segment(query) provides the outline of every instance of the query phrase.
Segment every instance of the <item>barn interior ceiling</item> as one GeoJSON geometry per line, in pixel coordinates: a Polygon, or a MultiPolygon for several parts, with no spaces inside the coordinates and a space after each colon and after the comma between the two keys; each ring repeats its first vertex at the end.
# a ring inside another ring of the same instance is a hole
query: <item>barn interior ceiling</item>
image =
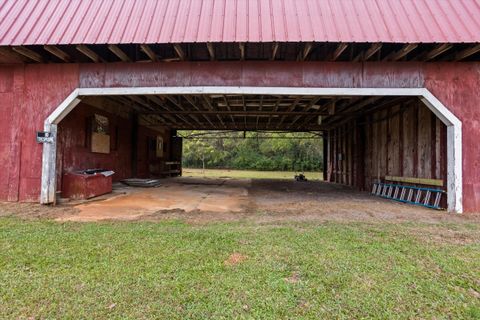
{"type": "Polygon", "coordinates": [[[275,61],[420,61],[480,61],[480,43],[409,43],[405,44],[391,43],[350,43],[310,42],[242,43],[218,43],[142,44],[50,45],[31,45],[7,47],[0,47],[0,63],[9,63],[13,62],[26,63],[83,63],[92,62],[97,63],[120,62],[164,62],[187,61],[235,61],[244,60],[275,61]]]}
{"type": "Polygon", "coordinates": [[[132,113],[137,114],[144,125],[152,127],[165,127],[188,130],[238,130],[257,131],[261,130],[270,131],[319,131],[328,130],[381,109],[399,105],[405,107],[418,98],[412,97],[392,97],[372,96],[368,97],[340,96],[309,96],[275,95],[239,95],[233,94],[211,95],[190,95],[142,95],[106,96],[98,97],[92,96],[83,98],[84,103],[110,110],[114,109],[116,113],[122,112],[127,116],[132,113]]]}

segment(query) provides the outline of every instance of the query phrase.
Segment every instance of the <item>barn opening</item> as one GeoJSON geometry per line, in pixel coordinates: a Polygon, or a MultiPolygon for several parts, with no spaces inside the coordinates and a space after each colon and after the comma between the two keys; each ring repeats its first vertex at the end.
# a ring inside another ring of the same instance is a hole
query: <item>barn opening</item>
{"type": "Polygon", "coordinates": [[[454,211],[458,196],[448,183],[457,176],[448,173],[456,167],[448,163],[448,130],[441,110],[423,95],[421,90],[342,90],[279,88],[139,88],[135,89],[112,88],[108,89],[78,89],[46,120],[45,127],[51,132],[56,132],[56,144],[44,144],[42,203],[54,202],[57,192],[64,192],[65,178],[64,173],[83,168],[104,168],[114,171],[113,181],[129,178],[168,177],[181,175],[181,152],[182,138],[177,134],[181,130],[223,130],[243,132],[304,132],[322,135],[324,148],[323,179],[322,186],[348,185],[357,190],[370,191],[375,183],[388,183],[444,191],[438,206],[454,211]],[[98,122],[103,123],[104,128],[98,128],[98,122]],[[51,157],[55,153],[54,166],[51,157]]]}

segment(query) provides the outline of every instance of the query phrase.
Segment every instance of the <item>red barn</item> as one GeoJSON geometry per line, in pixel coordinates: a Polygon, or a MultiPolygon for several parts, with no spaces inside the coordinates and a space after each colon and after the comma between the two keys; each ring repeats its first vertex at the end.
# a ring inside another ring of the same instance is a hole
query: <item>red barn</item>
{"type": "Polygon", "coordinates": [[[476,0],[188,0],[116,0],[106,1],[84,0],[0,0],[0,121],[3,132],[0,137],[0,155],[3,165],[0,175],[0,200],[54,202],[57,192],[64,191],[64,173],[87,168],[107,168],[115,171],[114,179],[155,176],[177,172],[170,165],[179,161],[180,140],[174,136],[177,129],[261,131],[323,131],[325,146],[325,180],[369,190],[375,182],[387,181],[439,188],[446,190],[446,206],[450,212],[480,211],[480,149],[476,140],[480,138],[480,2],[476,0]],[[41,144],[36,141],[37,132],[46,136],[41,144]]]}

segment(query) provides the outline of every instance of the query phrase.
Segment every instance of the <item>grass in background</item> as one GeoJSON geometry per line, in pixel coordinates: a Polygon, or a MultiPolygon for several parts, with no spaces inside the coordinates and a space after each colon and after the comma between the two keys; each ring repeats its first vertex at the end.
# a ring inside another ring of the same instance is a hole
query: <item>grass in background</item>
{"type": "MultiPolygon", "coordinates": [[[[264,171],[242,170],[218,169],[205,169],[205,172],[201,169],[183,168],[182,171],[182,175],[188,177],[196,177],[219,178],[223,178],[252,179],[294,179],[294,175],[298,173],[294,172],[282,171],[264,171]]],[[[308,180],[323,180],[323,172],[306,172],[304,173],[308,180]]]]}
{"type": "Polygon", "coordinates": [[[472,224],[447,224],[436,226],[415,224],[317,223],[259,224],[235,223],[215,223],[204,225],[189,225],[178,221],[114,223],[58,223],[46,221],[23,221],[16,218],[0,218],[0,319],[50,318],[67,319],[71,318],[174,319],[242,318],[249,319],[357,319],[364,318],[387,319],[480,319],[480,261],[479,226],[472,224]],[[458,233],[467,235],[460,238],[442,236],[458,233]]]}

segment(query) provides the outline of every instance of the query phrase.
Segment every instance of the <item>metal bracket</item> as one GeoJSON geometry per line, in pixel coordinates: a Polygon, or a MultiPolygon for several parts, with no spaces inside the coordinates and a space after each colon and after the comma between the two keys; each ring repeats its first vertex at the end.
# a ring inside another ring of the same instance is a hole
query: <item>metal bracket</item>
{"type": "Polygon", "coordinates": [[[36,134],[36,139],[37,143],[52,143],[54,142],[53,137],[50,132],[40,131],[39,130],[36,134]]]}

